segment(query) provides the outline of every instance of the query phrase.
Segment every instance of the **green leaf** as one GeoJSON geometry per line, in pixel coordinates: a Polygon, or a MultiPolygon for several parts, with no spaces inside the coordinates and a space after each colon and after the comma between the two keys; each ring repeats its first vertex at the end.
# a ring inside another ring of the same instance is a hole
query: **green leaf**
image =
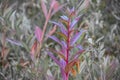
{"type": "Polygon", "coordinates": [[[62,39],[67,40],[67,36],[64,34],[60,32],[58,32],[56,33],[62,37],[62,39]]]}
{"type": "Polygon", "coordinates": [[[28,53],[30,50],[26,43],[22,42],[23,47],[27,50],[28,53]]]}
{"type": "Polygon", "coordinates": [[[84,38],[86,33],[82,33],[82,34],[79,39],[77,43],[80,43],[78,44],[82,43],[82,42],[84,38]]]}

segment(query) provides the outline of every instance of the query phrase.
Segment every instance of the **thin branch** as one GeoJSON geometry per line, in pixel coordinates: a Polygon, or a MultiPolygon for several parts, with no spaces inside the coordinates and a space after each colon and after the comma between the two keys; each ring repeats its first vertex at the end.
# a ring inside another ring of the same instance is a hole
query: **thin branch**
{"type": "Polygon", "coordinates": [[[0,74],[5,80],[7,80],[7,78],[5,76],[1,71],[0,74]]]}

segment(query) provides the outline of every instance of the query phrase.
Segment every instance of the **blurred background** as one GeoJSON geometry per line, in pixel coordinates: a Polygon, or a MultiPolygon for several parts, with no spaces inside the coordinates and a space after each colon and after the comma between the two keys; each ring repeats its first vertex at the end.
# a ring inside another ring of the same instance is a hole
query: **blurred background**
{"type": "MultiPolygon", "coordinates": [[[[42,30],[46,19],[44,16],[44,14],[43,10],[41,6],[41,0],[0,0],[0,80],[61,80],[61,77],[59,68],[48,56],[45,50],[45,47],[50,47],[59,48],[59,46],[54,42],[48,39],[44,41],[43,46],[40,52],[40,56],[36,61],[32,61],[30,54],[30,53],[32,46],[36,40],[34,33],[35,27],[37,24],[42,30]]],[[[87,32],[85,36],[85,39],[82,44],[86,51],[80,58],[81,62],[80,63],[80,73],[76,75],[76,78],[71,75],[69,80],[120,80],[120,1],[118,0],[57,0],[58,2],[58,6],[62,6],[58,11],[54,12],[52,17],[49,19],[55,21],[59,20],[60,16],[64,14],[67,7],[71,8],[74,7],[77,13],[77,15],[79,15],[83,14],[83,15],[77,26],[78,30],[82,28],[87,30],[87,32]]],[[[43,0],[47,8],[47,10],[49,10],[51,5],[51,0],[43,0]]],[[[53,25],[49,22],[46,29],[46,33],[47,33],[51,30],[53,25]]]]}

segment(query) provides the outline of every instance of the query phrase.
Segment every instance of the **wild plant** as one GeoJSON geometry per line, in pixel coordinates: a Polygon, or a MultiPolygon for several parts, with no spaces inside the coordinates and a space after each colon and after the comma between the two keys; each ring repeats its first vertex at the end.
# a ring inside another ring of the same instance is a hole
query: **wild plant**
{"type": "Polygon", "coordinates": [[[49,36],[49,38],[56,42],[60,45],[60,49],[58,50],[56,50],[52,48],[47,48],[48,54],[56,63],[60,68],[61,73],[62,77],[63,80],[68,80],[69,78],[70,73],[71,73],[75,76],[76,74],[80,72],[80,61],[79,56],[85,51],[82,47],[77,41],[81,38],[81,35],[86,32],[84,29],[78,30],[76,24],[77,26],[77,24],[81,18],[81,15],[76,17],[75,13],[75,9],[73,8],[71,9],[67,9],[67,17],[66,15],[60,16],[60,20],[59,22],[51,21],[50,22],[54,24],[58,27],[59,31],[57,32],[56,33],[56,37],[55,35],[49,36]],[[56,54],[60,57],[59,58],[54,55],[55,54],[56,54]],[[76,51],[74,54],[74,49],[76,49],[76,51]],[[58,36],[60,37],[57,37],[58,36]]]}

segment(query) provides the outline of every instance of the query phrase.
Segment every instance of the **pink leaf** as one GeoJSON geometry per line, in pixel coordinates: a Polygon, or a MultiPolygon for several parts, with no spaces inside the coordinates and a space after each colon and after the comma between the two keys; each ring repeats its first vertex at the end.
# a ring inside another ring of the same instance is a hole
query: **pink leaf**
{"type": "Polygon", "coordinates": [[[41,0],[41,4],[42,10],[46,19],[47,19],[47,10],[46,6],[44,2],[44,0],[41,0]]]}
{"type": "Polygon", "coordinates": [[[55,26],[51,29],[53,30],[50,30],[48,34],[45,39],[45,40],[49,38],[48,37],[53,35],[55,33],[56,29],[56,25],[53,25],[55,26]]]}
{"type": "Polygon", "coordinates": [[[57,11],[59,7],[59,2],[57,1],[55,1],[53,9],[55,11],[57,11]]]}
{"type": "Polygon", "coordinates": [[[38,41],[41,42],[42,30],[37,26],[36,25],[35,31],[35,35],[38,41]]]}
{"type": "Polygon", "coordinates": [[[30,53],[31,58],[33,61],[35,57],[35,53],[37,48],[37,42],[36,40],[32,46],[30,53]]]}
{"type": "Polygon", "coordinates": [[[50,32],[48,34],[50,37],[56,30],[56,25],[54,25],[54,26],[50,32]]]}
{"type": "Polygon", "coordinates": [[[52,16],[57,12],[67,5],[67,3],[64,4],[59,6],[58,7],[58,8],[54,10],[53,11],[51,15],[52,16]]]}
{"type": "Polygon", "coordinates": [[[51,0],[51,6],[49,7],[53,8],[55,4],[56,0],[51,0]]]}
{"type": "Polygon", "coordinates": [[[66,80],[66,75],[64,69],[60,68],[63,80],[66,80]]]}

